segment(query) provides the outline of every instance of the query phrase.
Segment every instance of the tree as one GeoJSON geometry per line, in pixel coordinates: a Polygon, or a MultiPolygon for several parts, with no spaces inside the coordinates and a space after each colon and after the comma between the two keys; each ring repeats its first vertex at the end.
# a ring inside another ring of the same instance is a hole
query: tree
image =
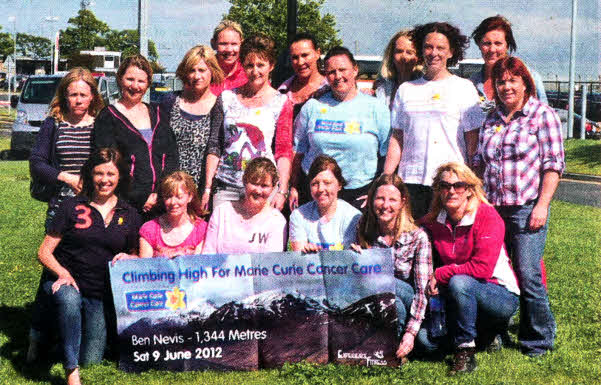
{"type": "MultiPolygon", "coordinates": [[[[13,54],[14,46],[13,36],[8,33],[2,32],[0,32],[0,59],[5,60],[7,56],[8,56],[13,54]]],[[[2,29],[1,25],[0,27],[0,31],[2,29]]]]}
{"type": "MultiPolygon", "coordinates": [[[[106,36],[106,46],[109,50],[122,52],[122,56],[125,57],[139,53],[139,32],[136,30],[129,29],[131,30],[121,30],[123,31],[111,30],[106,36]]],[[[153,41],[149,40],[148,45],[148,57],[149,61],[154,62],[158,60],[158,53],[155,45],[153,41]]]]}
{"type": "Polygon", "coordinates": [[[17,54],[20,55],[30,57],[36,59],[49,57],[51,54],[51,41],[48,39],[43,37],[31,35],[23,33],[17,33],[17,54]]]}
{"type": "Polygon", "coordinates": [[[78,15],[69,19],[68,22],[71,25],[61,32],[60,50],[62,55],[66,57],[70,57],[82,50],[92,50],[97,46],[105,46],[105,40],[104,35],[108,33],[110,29],[106,23],[96,18],[93,12],[85,9],[78,10],[78,15]]]}
{"type": "MultiPolygon", "coordinates": [[[[287,2],[280,0],[229,0],[232,5],[228,13],[222,17],[239,22],[246,36],[256,33],[264,33],[274,39],[280,52],[287,48],[287,2]]],[[[298,32],[308,32],[315,36],[323,53],[334,46],[343,44],[337,35],[336,22],[334,15],[328,13],[321,15],[320,10],[325,0],[298,0],[297,27],[298,32]]]]}

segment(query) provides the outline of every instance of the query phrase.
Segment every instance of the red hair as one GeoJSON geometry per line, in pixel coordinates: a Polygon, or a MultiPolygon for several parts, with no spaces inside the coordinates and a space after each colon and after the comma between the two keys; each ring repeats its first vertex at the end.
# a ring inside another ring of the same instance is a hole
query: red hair
{"type": "Polygon", "coordinates": [[[497,106],[501,105],[502,103],[497,91],[496,82],[501,79],[506,72],[514,76],[521,77],[526,89],[525,90],[526,100],[532,97],[536,97],[536,88],[532,77],[527,67],[519,58],[512,56],[508,56],[497,61],[494,65],[492,71],[492,79],[494,92],[494,96],[497,106]]]}

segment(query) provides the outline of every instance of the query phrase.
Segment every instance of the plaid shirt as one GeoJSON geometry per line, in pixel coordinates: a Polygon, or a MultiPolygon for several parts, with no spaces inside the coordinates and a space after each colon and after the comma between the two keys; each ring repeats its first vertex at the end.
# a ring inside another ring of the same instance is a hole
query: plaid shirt
{"type": "Polygon", "coordinates": [[[555,171],[561,174],[565,166],[563,145],[560,119],[552,108],[531,96],[524,106],[522,110],[516,112],[509,122],[505,123],[502,109],[498,107],[489,114],[479,135],[479,145],[478,154],[473,161],[476,166],[483,161],[485,166],[484,179],[484,185],[489,202],[495,206],[510,205],[522,205],[537,198],[541,185],[543,173],[548,170],[555,171]]]}
{"type": "MultiPolygon", "coordinates": [[[[428,237],[424,230],[419,228],[413,231],[403,233],[394,243],[392,247],[393,249],[395,270],[395,277],[412,284],[415,294],[411,305],[409,321],[407,323],[405,330],[416,336],[424,319],[427,304],[426,289],[429,280],[433,273],[432,260],[431,245],[428,237]],[[413,283],[409,282],[413,277],[413,283]]],[[[373,247],[386,248],[391,247],[384,241],[383,237],[379,237],[373,247]]]]}

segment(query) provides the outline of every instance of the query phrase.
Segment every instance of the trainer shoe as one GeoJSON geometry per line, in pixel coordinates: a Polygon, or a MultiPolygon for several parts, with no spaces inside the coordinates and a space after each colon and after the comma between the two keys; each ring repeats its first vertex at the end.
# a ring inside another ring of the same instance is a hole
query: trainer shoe
{"type": "Polygon", "coordinates": [[[467,348],[459,348],[455,354],[452,367],[449,373],[451,375],[455,375],[459,373],[467,373],[471,372],[475,370],[477,366],[475,355],[475,347],[469,347],[467,348]]]}

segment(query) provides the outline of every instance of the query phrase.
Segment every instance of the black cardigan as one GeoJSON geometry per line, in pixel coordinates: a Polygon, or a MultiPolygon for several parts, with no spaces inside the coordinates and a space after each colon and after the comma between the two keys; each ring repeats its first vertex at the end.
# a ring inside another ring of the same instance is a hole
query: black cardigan
{"type": "Polygon", "coordinates": [[[150,146],[142,135],[124,115],[111,105],[107,106],[100,112],[95,121],[93,137],[93,148],[113,147],[119,150],[124,158],[128,162],[131,179],[131,190],[127,196],[129,201],[140,213],[150,194],[158,191],[158,186],[162,177],[178,169],[178,157],[175,137],[167,122],[161,119],[160,109],[158,105],[154,104],[146,104],[150,115],[152,134],[152,140],[150,146]]]}

